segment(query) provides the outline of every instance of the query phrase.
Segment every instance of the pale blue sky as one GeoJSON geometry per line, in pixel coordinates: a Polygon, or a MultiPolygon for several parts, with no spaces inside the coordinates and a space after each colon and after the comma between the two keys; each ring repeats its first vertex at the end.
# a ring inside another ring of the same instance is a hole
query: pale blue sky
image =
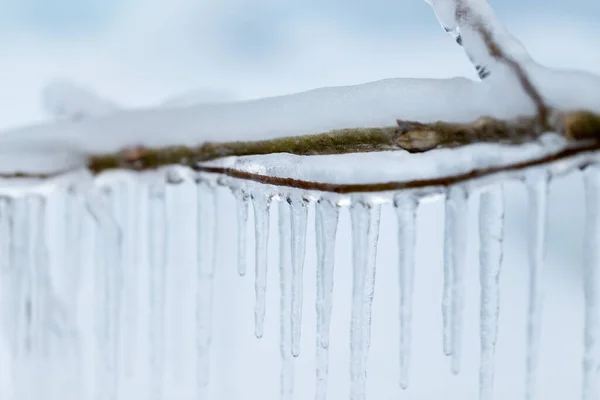
{"type": "MultiPolygon", "coordinates": [[[[263,41],[263,37],[253,35],[259,25],[271,25],[276,21],[286,22],[285,20],[298,14],[314,15],[344,26],[374,31],[395,31],[398,25],[419,25],[430,18],[430,12],[421,0],[373,0],[367,1],[353,0],[349,1],[335,0],[326,1],[314,0],[299,2],[286,2],[284,5],[269,1],[249,1],[221,0],[222,9],[229,9],[225,15],[216,16],[221,24],[236,27],[239,31],[249,34],[244,40],[254,41],[263,41]]],[[[5,39],[10,31],[26,32],[36,36],[51,36],[62,37],[65,41],[72,35],[94,36],[110,30],[121,15],[126,14],[133,8],[148,6],[134,0],[1,0],[0,5],[0,20],[5,39]]],[[[574,0],[570,1],[554,0],[497,0],[491,2],[496,10],[506,19],[529,18],[540,12],[544,15],[557,15],[567,18],[576,18],[585,24],[594,22],[600,10],[600,2],[593,0],[574,0]]],[[[148,2],[148,5],[163,3],[168,6],[169,0],[148,2]]],[[[216,2],[209,0],[204,3],[216,2]]]]}
{"type": "MultiPolygon", "coordinates": [[[[170,95],[204,87],[237,93],[244,98],[278,94],[326,85],[349,84],[395,76],[444,77],[459,75],[474,77],[473,70],[460,49],[444,35],[428,5],[422,0],[342,0],[290,2],[270,0],[0,0],[0,88],[0,105],[11,104],[11,112],[0,107],[0,128],[41,118],[39,92],[46,82],[56,77],[73,79],[97,88],[99,92],[133,106],[154,104],[170,95]]],[[[509,27],[525,44],[536,58],[551,65],[589,69],[598,65],[600,3],[596,0],[491,0],[492,4],[509,27]]]]}

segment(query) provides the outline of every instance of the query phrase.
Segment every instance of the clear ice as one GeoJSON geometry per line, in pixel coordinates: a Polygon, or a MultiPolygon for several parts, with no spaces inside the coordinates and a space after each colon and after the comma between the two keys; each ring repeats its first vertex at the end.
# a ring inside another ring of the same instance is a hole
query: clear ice
{"type": "Polygon", "coordinates": [[[214,285],[214,278],[217,259],[217,250],[219,233],[217,215],[219,208],[218,191],[208,183],[200,180],[196,183],[197,205],[197,237],[198,243],[197,247],[198,277],[196,293],[197,309],[197,359],[198,399],[208,399],[208,390],[210,379],[210,349],[212,341],[212,324],[214,285]]]}
{"type": "Polygon", "coordinates": [[[113,215],[110,198],[112,191],[106,187],[92,189],[88,192],[86,198],[86,205],[96,224],[95,239],[95,270],[94,281],[96,346],[96,394],[102,399],[116,399],[118,392],[119,371],[117,363],[120,331],[119,326],[121,300],[122,276],[121,253],[122,249],[121,230],[113,215]]]}
{"type": "Polygon", "coordinates": [[[247,252],[246,247],[247,237],[248,201],[250,196],[242,189],[234,189],[234,195],[236,199],[237,207],[238,235],[238,274],[241,276],[245,276],[247,267],[246,268],[247,252]]]}
{"type": "Polygon", "coordinates": [[[400,386],[404,389],[408,388],[410,357],[411,349],[411,330],[413,306],[413,290],[414,284],[415,262],[416,230],[416,215],[418,204],[418,199],[410,194],[401,194],[396,197],[394,203],[398,221],[399,278],[400,302],[400,386]]]}
{"type": "Polygon", "coordinates": [[[481,350],[480,354],[479,395],[480,400],[493,400],[495,357],[495,349],[498,329],[499,307],[499,283],[500,273],[503,256],[504,210],[503,187],[493,187],[480,195],[479,228],[480,248],[479,252],[480,264],[480,342],[481,350]]]}
{"type": "Polygon", "coordinates": [[[545,240],[547,217],[547,203],[549,184],[549,177],[545,170],[531,172],[526,178],[526,183],[529,201],[528,242],[529,278],[526,342],[526,356],[525,399],[533,400],[535,396],[541,335],[543,294],[542,289],[542,278],[545,248],[545,240]]]}
{"type": "Polygon", "coordinates": [[[316,400],[325,400],[327,396],[329,361],[329,336],[332,307],[333,277],[335,258],[335,248],[339,213],[338,206],[326,199],[320,199],[315,206],[315,225],[317,256],[317,267],[316,272],[317,292],[316,305],[317,321],[316,344],[316,361],[317,365],[316,376],[316,400]]]}
{"type": "Polygon", "coordinates": [[[466,262],[468,225],[468,194],[465,188],[458,186],[453,186],[448,189],[446,200],[446,215],[444,239],[444,288],[442,301],[444,353],[451,356],[451,368],[453,373],[457,374],[460,370],[460,362],[462,350],[462,335],[464,303],[464,271],[466,262]]]}
{"type": "Polygon", "coordinates": [[[267,263],[270,219],[270,211],[271,195],[267,193],[257,191],[252,194],[254,210],[255,228],[255,295],[256,299],[255,308],[255,337],[262,338],[264,331],[266,291],[267,271],[268,267],[267,263]]]}
{"type": "Polygon", "coordinates": [[[150,326],[149,330],[150,356],[150,372],[151,394],[153,400],[162,400],[164,396],[165,372],[165,296],[167,252],[166,246],[167,234],[166,196],[164,182],[161,181],[149,187],[149,196],[148,231],[149,237],[148,250],[150,285],[149,291],[150,299],[150,326]]]}
{"type": "Polygon", "coordinates": [[[351,354],[350,359],[350,373],[351,379],[350,400],[365,400],[367,385],[367,365],[371,334],[371,307],[374,293],[377,247],[379,232],[381,206],[367,204],[357,200],[350,206],[353,242],[353,280],[350,343],[351,354]]]}
{"type": "Polygon", "coordinates": [[[291,300],[292,282],[292,272],[290,246],[290,212],[288,204],[283,201],[279,203],[279,259],[280,289],[280,348],[281,362],[280,391],[282,400],[292,400],[294,388],[294,358],[292,355],[292,339],[291,326],[292,304],[291,300]]]}
{"type": "Polygon", "coordinates": [[[292,306],[291,322],[292,342],[292,353],[296,358],[300,353],[300,345],[302,321],[303,291],[303,275],[306,241],[306,231],[308,208],[308,201],[297,195],[290,195],[288,202],[290,207],[291,225],[291,250],[292,272],[292,294],[291,298],[292,306]]]}
{"type": "Polygon", "coordinates": [[[598,248],[600,241],[600,172],[597,166],[589,166],[584,171],[585,193],[585,214],[586,218],[584,238],[584,247],[583,251],[584,257],[583,282],[584,302],[585,306],[584,315],[584,334],[583,338],[584,350],[582,365],[583,365],[582,400],[597,400],[599,395],[600,369],[600,303],[599,299],[600,291],[600,255],[598,248]]]}

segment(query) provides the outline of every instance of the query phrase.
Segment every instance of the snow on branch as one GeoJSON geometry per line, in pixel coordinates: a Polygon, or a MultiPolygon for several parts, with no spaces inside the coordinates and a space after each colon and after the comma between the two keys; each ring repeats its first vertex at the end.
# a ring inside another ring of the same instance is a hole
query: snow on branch
{"type": "Polygon", "coordinates": [[[92,118],[105,116],[117,112],[120,108],[118,105],[97,95],[93,90],[71,81],[62,79],[55,80],[47,84],[42,91],[41,97],[43,109],[51,116],[58,119],[63,119],[73,121],[78,121],[85,118],[92,118]]]}
{"type": "MultiPolygon", "coordinates": [[[[78,110],[70,102],[91,104],[89,115],[75,123],[71,120],[14,129],[0,134],[0,174],[5,177],[26,176],[48,177],[84,167],[98,174],[111,169],[148,170],[176,164],[198,169],[206,168],[200,163],[224,157],[288,153],[300,156],[390,151],[423,152],[460,146],[477,151],[473,144],[493,143],[499,151],[506,151],[505,145],[520,145],[537,142],[542,134],[550,131],[559,134],[568,143],[550,158],[594,149],[600,138],[600,77],[582,72],[548,69],[534,62],[517,40],[512,37],[499,22],[486,0],[429,0],[445,30],[455,37],[479,69],[484,69],[489,76],[482,84],[459,78],[442,80],[426,79],[389,79],[355,86],[323,88],[301,93],[257,100],[131,110],[122,110],[81,90],[53,90],[59,93],[80,93],[76,96],[51,96],[60,109],[78,110]]],[[[373,166],[355,166],[372,170],[372,180],[377,181],[381,169],[376,161],[373,166]]],[[[535,154],[535,164],[543,163],[550,156],[535,154]]],[[[492,166],[470,164],[472,171],[492,166]]],[[[506,163],[505,168],[515,168],[514,164],[506,163]]]]}

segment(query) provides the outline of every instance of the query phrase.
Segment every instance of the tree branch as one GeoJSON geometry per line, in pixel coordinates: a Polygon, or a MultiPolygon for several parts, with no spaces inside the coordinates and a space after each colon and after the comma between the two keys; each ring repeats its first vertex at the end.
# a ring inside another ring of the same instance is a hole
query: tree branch
{"type": "MultiPolygon", "coordinates": [[[[503,121],[491,118],[482,118],[470,124],[460,124],[440,122],[429,124],[397,120],[397,127],[337,130],[326,133],[259,141],[214,143],[205,143],[197,147],[187,147],[183,146],[159,148],[148,148],[140,147],[113,154],[94,155],[89,158],[88,167],[92,172],[97,173],[112,169],[123,169],[141,171],[177,164],[194,168],[199,163],[223,157],[286,153],[298,155],[321,155],[398,150],[405,150],[411,152],[422,152],[438,148],[450,148],[477,143],[493,143],[517,145],[533,141],[543,132],[537,129],[538,124],[537,117],[524,117],[511,121],[503,121]]],[[[552,131],[563,135],[566,139],[575,141],[588,140],[600,141],[600,114],[582,111],[554,115],[550,123],[552,131]]]]}
{"type": "MultiPolygon", "coordinates": [[[[600,142],[591,142],[575,144],[559,152],[526,161],[514,163],[496,167],[474,169],[469,172],[440,178],[360,184],[333,184],[270,176],[247,172],[229,168],[198,166],[193,169],[202,172],[215,173],[239,179],[248,180],[263,184],[291,187],[304,190],[310,190],[342,194],[379,192],[415,189],[423,189],[433,187],[445,187],[468,181],[492,176],[498,174],[504,174],[519,171],[527,168],[545,165],[580,155],[594,153],[600,150],[600,142]]],[[[584,160],[578,167],[583,168],[590,163],[584,160]]]]}

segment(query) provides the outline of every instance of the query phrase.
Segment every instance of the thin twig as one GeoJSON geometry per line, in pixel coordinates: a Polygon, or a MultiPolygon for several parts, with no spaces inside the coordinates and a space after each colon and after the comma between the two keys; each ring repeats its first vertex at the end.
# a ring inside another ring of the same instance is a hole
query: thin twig
{"type": "Polygon", "coordinates": [[[471,180],[483,178],[497,174],[515,172],[523,169],[547,164],[583,154],[600,151],[600,142],[589,142],[585,144],[575,145],[556,153],[525,161],[505,165],[479,169],[474,169],[469,172],[451,176],[427,179],[421,179],[406,181],[397,181],[362,184],[336,184],[307,181],[290,178],[285,178],[262,175],[238,170],[231,168],[208,167],[200,166],[193,168],[197,171],[220,174],[239,179],[248,180],[263,184],[291,187],[299,189],[327,192],[342,194],[393,191],[412,189],[421,189],[433,187],[445,187],[471,180]]]}

